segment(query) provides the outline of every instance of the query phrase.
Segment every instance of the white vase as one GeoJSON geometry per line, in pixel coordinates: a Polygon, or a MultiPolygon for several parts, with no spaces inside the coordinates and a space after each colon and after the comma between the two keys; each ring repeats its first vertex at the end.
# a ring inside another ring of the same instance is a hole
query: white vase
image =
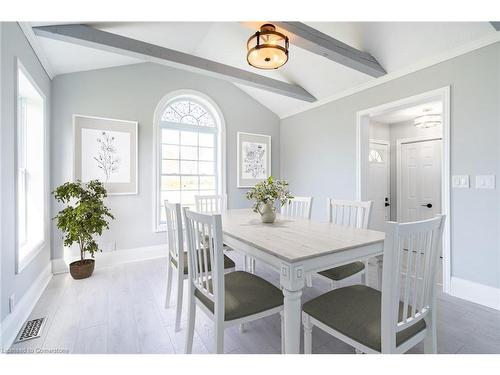
{"type": "Polygon", "coordinates": [[[274,223],[274,222],[276,218],[276,213],[274,212],[273,205],[271,204],[266,204],[261,206],[263,210],[259,210],[259,211],[261,215],[261,219],[263,223],[274,223]]]}

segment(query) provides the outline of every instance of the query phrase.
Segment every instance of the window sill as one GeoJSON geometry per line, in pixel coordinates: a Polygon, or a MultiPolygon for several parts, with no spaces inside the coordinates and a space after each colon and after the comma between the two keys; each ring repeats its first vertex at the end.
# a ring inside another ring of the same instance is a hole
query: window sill
{"type": "Polygon", "coordinates": [[[38,255],[45,247],[46,244],[45,241],[41,241],[31,247],[33,248],[21,259],[18,259],[17,263],[16,264],[16,274],[20,274],[38,255]]]}

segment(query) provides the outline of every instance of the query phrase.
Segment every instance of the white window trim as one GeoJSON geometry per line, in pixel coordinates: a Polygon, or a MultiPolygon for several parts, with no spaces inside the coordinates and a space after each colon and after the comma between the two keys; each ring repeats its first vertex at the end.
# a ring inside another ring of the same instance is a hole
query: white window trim
{"type": "Polygon", "coordinates": [[[155,110],[153,118],[153,216],[153,232],[162,232],[166,231],[165,225],[160,225],[160,206],[159,202],[160,198],[160,183],[161,163],[159,163],[161,152],[160,142],[161,140],[161,128],[162,116],[165,110],[171,103],[180,99],[190,99],[199,102],[215,115],[215,119],[218,130],[217,149],[217,159],[221,161],[217,165],[218,186],[220,186],[220,190],[219,194],[226,195],[226,129],[224,117],[218,105],[207,95],[199,91],[186,89],[187,90],[178,90],[171,92],[163,97],[158,104],[155,110]]]}
{"type": "Polygon", "coordinates": [[[49,221],[48,214],[49,198],[48,191],[49,191],[47,175],[49,171],[48,160],[49,160],[47,155],[49,150],[47,132],[47,100],[46,96],[28,71],[21,62],[19,58],[16,58],[14,66],[15,73],[14,92],[15,101],[14,102],[14,117],[15,131],[14,152],[15,156],[14,160],[15,174],[15,241],[15,273],[20,274],[46,246],[49,236],[49,221]],[[43,122],[42,129],[44,137],[43,144],[44,163],[43,184],[43,196],[45,197],[43,201],[43,237],[41,241],[34,245],[27,255],[21,260],[19,256],[18,231],[18,163],[17,165],[18,153],[18,101],[19,71],[20,69],[41,97],[43,101],[43,122]]]}

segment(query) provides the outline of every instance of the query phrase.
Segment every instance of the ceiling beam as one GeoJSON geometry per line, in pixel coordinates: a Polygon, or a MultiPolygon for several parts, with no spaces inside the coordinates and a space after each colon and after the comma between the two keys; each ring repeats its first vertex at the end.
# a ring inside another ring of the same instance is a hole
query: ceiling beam
{"type": "Polygon", "coordinates": [[[308,102],[315,102],[316,98],[300,86],[291,84],[227,65],[171,49],[100,30],[82,24],[67,24],[65,25],[57,25],[33,27],[35,34],[40,36],[128,56],[147,61],[192,71],[236,83],[261,89],[308,102]]]}
{"type": "Polygon", "coordinates": [[[490,24],[494,27],[496,31],[500,31],[500,21],[490,21],[490,24]]]}
{"type": "Polygon", "coordinates": [[[275,21],[271,23],[286,31],[292,44],[316,54],[327,58],[335,62],[369,75],[373,77],[379,77],[386,74],[385,69],[379,64],[375,58],[368,53],[358,50],[311,27],[301,22],[275,21]]]}

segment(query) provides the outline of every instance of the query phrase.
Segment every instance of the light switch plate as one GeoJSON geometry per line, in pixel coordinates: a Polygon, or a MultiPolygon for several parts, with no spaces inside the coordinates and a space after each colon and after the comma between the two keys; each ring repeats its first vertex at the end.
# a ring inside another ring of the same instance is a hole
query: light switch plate
{"type": "Polygon", "coordinates": [[[495,189],[495,175],[480,175],[476,176],[476,188],[479,189],[495,189]]]}
{"type": "Polygon", "coordinates": [[[452,176],[452,187],[455,188],[468,188],[470,187],[469,182],[469,175],[456,175],[452,176]]]}

